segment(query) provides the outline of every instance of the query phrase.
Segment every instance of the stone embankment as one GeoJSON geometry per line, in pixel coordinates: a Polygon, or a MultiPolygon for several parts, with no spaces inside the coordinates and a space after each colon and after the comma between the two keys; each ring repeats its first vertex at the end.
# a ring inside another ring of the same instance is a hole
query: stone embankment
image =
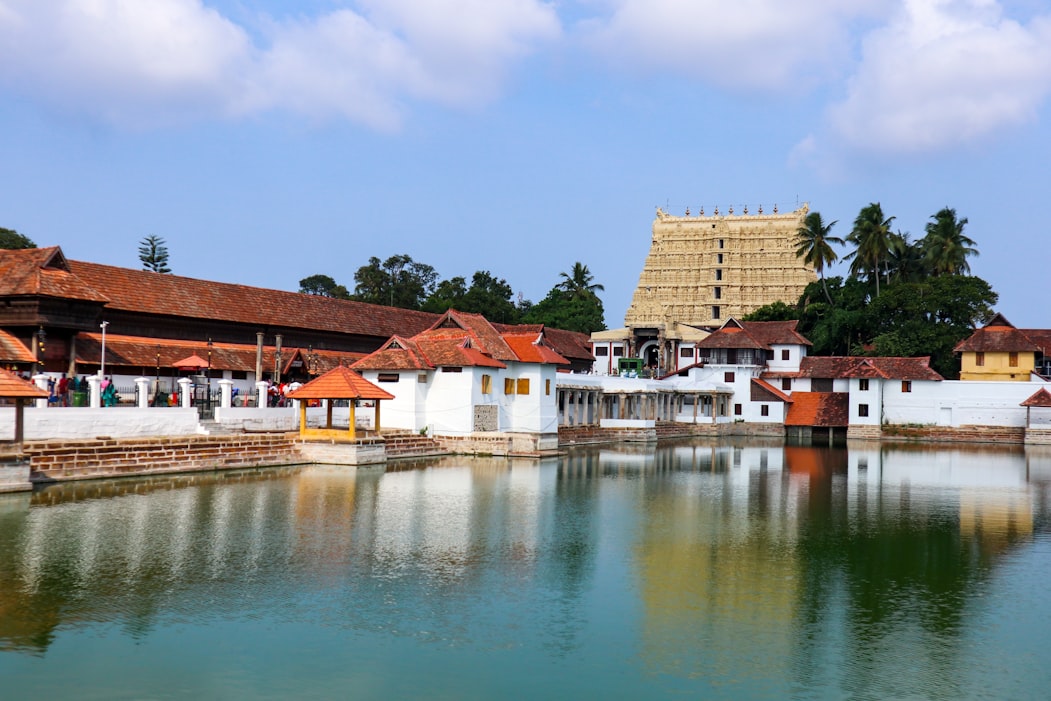
{"type": "Polygon", "coordinates": [[[653,428],[603,428],[596,425],[570,426],[560,426],[558,432],[559,446],[611,443],[651,442],[662,440],[695,437],[727,437],[731,436],[784,439],[784,427],[779,424],[734,423],[714,424],[695,424],[658,421],[653,428]]]}

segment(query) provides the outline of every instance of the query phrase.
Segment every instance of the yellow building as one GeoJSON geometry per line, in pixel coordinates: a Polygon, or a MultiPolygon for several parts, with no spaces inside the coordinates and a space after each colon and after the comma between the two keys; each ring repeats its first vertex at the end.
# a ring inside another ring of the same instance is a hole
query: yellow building
{"type": "Polygon", "coordinates": [[[787,213],[759,210],[735,213],[732,206],[724,215],[716,208],[713,214],[675,216],[658,209],[652,228],[652,242],[630,306],[625,315],[625,328],[604,332],[603,342],[621,341],[627,357],[643,358],[645,366],[669,372],[690,363],[682,355],[691,352],[692,343],[707,335],[706,331],[720,327],[729,318],[738,318],[777,300],[794,305],[807,285],[818,278],[796,253],[795,238],[809,210],[806,205],[787,213]]]}
{"type": "Polygon", "coordinates": [[[986,325],[956,345],[954,352],[959,353],[961,358],[960,380],[995,381],[1030,381],[1033,372],[1046,375],[1049,369],[1045,351],[1051,344],[1051,330],[1033,329],[1017,329],[1001,314],[997,313],[986,325]]]}

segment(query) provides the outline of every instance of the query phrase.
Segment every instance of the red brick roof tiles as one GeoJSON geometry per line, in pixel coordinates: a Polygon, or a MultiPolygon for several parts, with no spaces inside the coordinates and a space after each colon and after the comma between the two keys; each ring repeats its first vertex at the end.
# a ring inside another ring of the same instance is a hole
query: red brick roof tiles
{"type": "Polygon", "coordinates": [[[504,333],[503,337],[520,362],[563,365],[568,365],[569,361],[564,358],[553,349],[545,344],[543,336],[531,333],[518,334],[512,333],[504,333]]]}
{"type": "Polygon", "coordinates": [[[30,363],[35,362],[35,358],[31,350],[14,336],[6,331],[0,330],[0,362],[9,363],[30,363]]]}
{"type": "Polygon", "coordinates": [[[30,295],[101,302],[109,301],[107,296],[101,293],[98,288],[70,271],[68,263],[58,247],[12,250],[0,249],[0,296],[30,295]]]}
{"type": "Polygon", "coordinates": [[[793,401],[788,410],[785,421],[785,426],[836,427],[846,427],[849,422],[849,394],[843,393],[794,392],[792,396],[793,401]]]}
{"type": "Polygon", "coordinates": [[[861,378],[941,381],[945,378],[929,367],[929,356],[912,358],[848,356],[807,356],[801,359],[799,376],[804,378],[833,379],[861,378]]]}
{"type": "Polygon", "coordinates": [[[757,378],[752,378],[751,385],[751,401],[778,401],[786,403],[793,403],[792,397],[761,379],[757,378]]]}
{"type": "Polygon", "coordinates": [[[307,399],[395,399],[393,395],[367,380],[353,370],[340,366],[331,370],[293,391],[288,393],[289,398],[302,400],[307,399]]]}
{"type": "Polygon", "coordinates": [[[0,369],[0,397],[7,398],[45,398],[49,396],[47,391],[42,390],[32,383],[25,380],[10,372],[0,369]]]}
{"type": "Polygon", "coordinates": [[[1020,406],[1031,407],[1038,407],[1047,408],[1051,407],[1051,394],[1045,388],[1041,388],[1035,393],[1020,404],[1020,406]]]}
{"type": "Polygon", "coordinates": [[[730,318],[723,326],[696,344],[696,348],[709,349],[754,349],[771,350],[771,345],[813,345],[808,340],[796,331],[798,321],[742,322],[730,318]]]}

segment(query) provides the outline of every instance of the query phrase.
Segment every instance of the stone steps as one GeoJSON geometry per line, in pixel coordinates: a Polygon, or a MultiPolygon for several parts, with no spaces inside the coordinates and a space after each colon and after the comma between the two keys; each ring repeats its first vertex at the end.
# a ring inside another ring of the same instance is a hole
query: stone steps
{"type": "Polygon", "coordinates": [[[443,455],[449,453],[439,442],[427,436],[408,433],[409,432],[389,434],[385,432],[384,436],[387,458],[417,457],[431,455],[443,455]]]}

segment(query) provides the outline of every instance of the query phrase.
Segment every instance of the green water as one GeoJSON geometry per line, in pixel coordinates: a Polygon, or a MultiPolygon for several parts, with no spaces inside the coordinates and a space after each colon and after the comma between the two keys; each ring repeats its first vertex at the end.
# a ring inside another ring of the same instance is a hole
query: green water
{"type": "Polygon", "coordinates": [[[0,699],[44,699],[1039,699],[1051,697],[1051,454],[1030,449],[873,449],[827,450],[683,442],[666,448],[591,448],[543,461],[459,457],[379,468],[302,467],[162,479],[79,483],[0,497],[0,699]]]}

